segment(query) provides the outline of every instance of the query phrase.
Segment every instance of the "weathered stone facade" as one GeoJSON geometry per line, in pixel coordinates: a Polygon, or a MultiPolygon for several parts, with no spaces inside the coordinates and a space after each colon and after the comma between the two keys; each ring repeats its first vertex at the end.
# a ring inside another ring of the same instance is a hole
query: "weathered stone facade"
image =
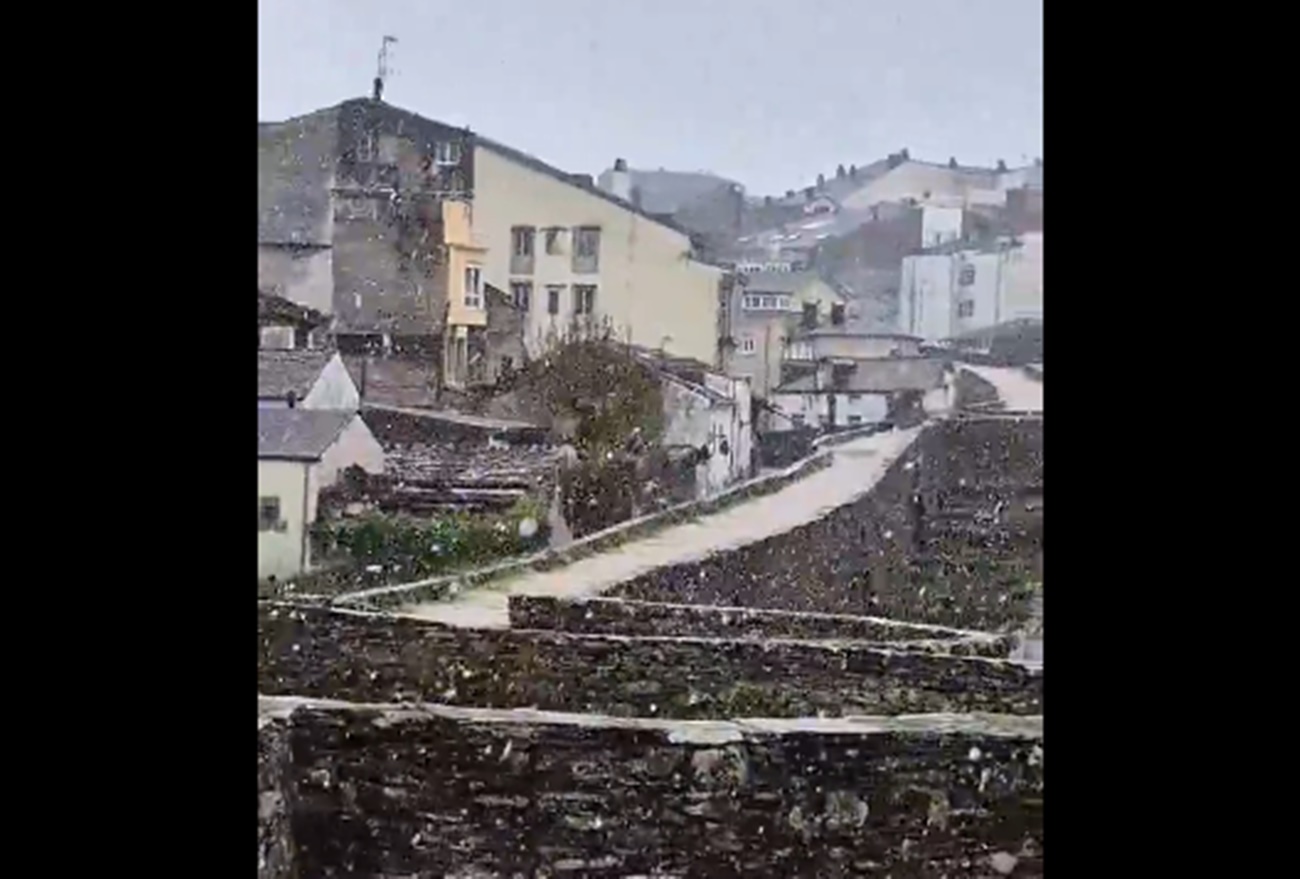
{"type": "Polygon", "coordinates": [[[894,650],[858,642],[773,641],[572,635],[561,632],[461,629],[415,619],[315,608],[263,604],[259,613],[259,693],[336,698],[358,703],[427,702],[502,708],[528,707],[623,716],[692,718],[825,716],[975,711],[1027,715],[1042,712],[1042,670],[1007,661],[894,650]]]}
{"type": "MultiPolygon", "coordinates": [[[[289,756],[278,769],[289,818],[296,873],[263,871],[262,876],[358,877],[657,876],[695,877],[892,876],[958,877],[1042,876],[1042,718],[983,719],[957,716],[727,723],[679,723],[472,709],[316,706],[279,711],[258,733],[287,739],[289,756]]],[[[263,749],[261,760],[276,760],[275,749],[263,749]]]]}

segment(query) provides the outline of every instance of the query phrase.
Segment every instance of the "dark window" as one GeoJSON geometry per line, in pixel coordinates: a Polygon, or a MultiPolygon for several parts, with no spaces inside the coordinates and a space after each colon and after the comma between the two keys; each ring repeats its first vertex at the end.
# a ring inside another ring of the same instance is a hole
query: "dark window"
{"type": "Polygon", "coordinates": [[[280,530],[281,523],[280,512],[280,499],[276,497],[260,497],[259,502],[259,531],[280,530]]]}
{"type": "Polygon", "coordinates": [[[513,304],[518,308],[526,311],[530,309],[531,305],[531,297],[533,286],[531,282],[522,282],[516,281],[510,283],[513,304]]]}
{"type": "Polygon", "coordinates": [[[849,425],[857,425],[862,423],[862,417],[859,415],[848,415],[847,421],[849,425]]]}
{"type": "Polygon", "coordinates": [[[836,303],[831,305],[831,324],[837,326],[842,326],[845,322],[845,305],[836,303]]]}
{"type": "Polygon", "coordinates": [[[558,315],[560,306],[560,299],[563,289],[563,285],[552,285],[547,287],[547,312],[551,315],[558,315]]]}
{"type": "Polygon", "coordinates": [[[976,275],[975,265],[965,264],[961,268],[959,274],[959,285],[964,286],[969,286],[974,284],[976,275]]]}
{"type": "Polygon", "coordinates": [[[593,285],[574,285],[573,289],[574,295],[574,314],[588,316],[593,314],[597,287],[593,285]]]}
{"type": "Polygon", "coordinates": [[[974,302],[971,300],[967,300],[959,303],[958,308],[958,317],[963,318],[968,318],[973,316],[974,310],[974,302]]]}
{"type": "Polygon", "coordinates": [[[801,326],[805,329],[811,329],[816,327],[817,319],[817,305],[814,301],[813,303],[803,303],[802,310],[801,326]]]}

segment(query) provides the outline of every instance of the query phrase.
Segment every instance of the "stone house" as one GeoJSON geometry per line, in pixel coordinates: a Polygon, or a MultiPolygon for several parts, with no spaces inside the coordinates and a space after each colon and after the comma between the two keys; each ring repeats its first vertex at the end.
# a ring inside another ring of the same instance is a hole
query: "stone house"
{"type": "Polygon", "coordinates": [[[384,472],[384,452],[356,411],[291,408],[258,408],[258,579],[289,577],[311,569],[310,527],[315,519],[319,490],[335,484],[342,470],[355,465],[370,473],[384,472]]]}
{"type": "Polygon", "coordinates": [[[836,360],[819,363],[814,370],[784,383],[774,390],[769,400],[775,411],[765,425],[767,429],[776,432],[806,427],[831,430],[887,423],[897,423],[919,407],[925,394],[943,386],[943,362],[938,359],[909,357],[851,360],[836,360]]]}

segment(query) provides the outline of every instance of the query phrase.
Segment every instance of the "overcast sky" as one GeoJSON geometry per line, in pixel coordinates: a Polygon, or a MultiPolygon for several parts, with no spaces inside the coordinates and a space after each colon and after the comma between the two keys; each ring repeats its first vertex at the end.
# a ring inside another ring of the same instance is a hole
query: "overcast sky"
{"type": "Polygon", "coordinates": [[[913,158],[989,165],[1001,158],[1015,166],[1042,154],[1042,0],[474,0],[259,0],[258,115],[261,121],[281,120],[369,93],[382,35],[397,36],[385,100],[433,119],[466,126],[572,172],[598,173],[623,156],[632,167],[711,171],[743,182],[752,194],[777,193],[811,183],[819,171],[831,176],[838,163],[862,165],[906,146],[913,158]]]}

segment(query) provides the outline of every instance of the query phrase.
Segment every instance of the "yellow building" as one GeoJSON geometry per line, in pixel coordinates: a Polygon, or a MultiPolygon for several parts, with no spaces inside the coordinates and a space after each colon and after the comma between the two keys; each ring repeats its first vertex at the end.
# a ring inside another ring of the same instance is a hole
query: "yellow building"
{"type": "Polygon", "coordinates": [[[471,378],[471,359],[474,341],[484,332],[488,322],[484,273],[488,250],[474,232],[474,206],[468,200],[449,200],[442,203],[444,244],[447,250],[447,288],[448,294],[443,376],[446,384],[452,387],[463,387],[471,378]]]}
{"type": "Polygon", "coordinates": [[[715,363],[719,339],[719,284],[724,270],[696,260],[689,234],[668,221],[653,217],[631,204],[596,188],[588,178],[568,175],[528,155],[479,137],[474,152],[474,230],[486,247],[484,282],[508,292],[524,313],[525,346],[534,355],[575,325],[609,326],[624,341],[715,363]]]}

